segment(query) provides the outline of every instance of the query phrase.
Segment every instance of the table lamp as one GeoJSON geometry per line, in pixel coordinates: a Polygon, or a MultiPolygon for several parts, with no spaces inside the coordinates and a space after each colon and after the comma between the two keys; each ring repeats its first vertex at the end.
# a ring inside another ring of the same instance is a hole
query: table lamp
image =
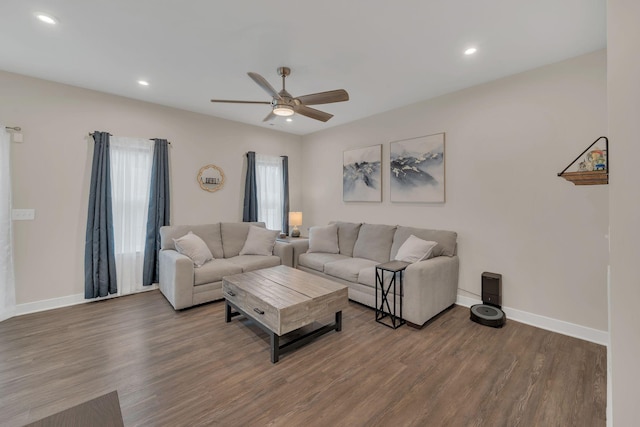
{"type": "Polygon", "coordinates": [[[293,237],[300,237],[300,231],[297,227],[302,225],[302,212],[289,212],[289,224],[294,227],[292,228],[290,236],[293,237]]]}

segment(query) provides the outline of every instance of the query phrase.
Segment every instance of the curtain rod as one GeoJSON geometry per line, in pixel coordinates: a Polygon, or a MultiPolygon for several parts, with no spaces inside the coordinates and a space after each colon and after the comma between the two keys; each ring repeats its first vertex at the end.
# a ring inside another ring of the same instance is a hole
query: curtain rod
{"type": "MultiPolygon", "coordinates": [[[[92,137],[95,134],[92,132],[88,134],[88,135],[92,137]]],[[[148,140],[161,139],[159,138],[151,138],[148,140]]],[[[171,145],[171,142],[167,141],[168,144],[171,145]]],[[[109,136],[113,136],[113,135],[109,133],[109,136]]],[[[17,128],[17,130],[20,130],[20,128],[17,128]]]]}
{"type": "Polygon", "coordinates": [[[8,130],[12,130],[18,132],[22,131],[21,130],[21,127],[17,126],[13,127],[7,126],[4,128],[8,130]]]}

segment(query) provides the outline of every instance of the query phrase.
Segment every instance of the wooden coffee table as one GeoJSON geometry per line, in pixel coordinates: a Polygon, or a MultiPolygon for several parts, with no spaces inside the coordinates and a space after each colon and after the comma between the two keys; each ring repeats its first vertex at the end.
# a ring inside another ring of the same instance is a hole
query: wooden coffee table
{"type": "Polygon", "coordinates": [[[233,317],[241,314],[255,321],[258,326],[270,335],[271,345],[271,362],[276,364],[281,353],[295,349],[332,330],[340,331],[342,326],[342,310],[348,306],[348,296],[347,287],[333,281],[282,265],[280,266],[223,277],[223,291],[225,299],[225,322],[230,322],[233,317]],[[288,333],[332,315],[335,315],[335,322],[321,327],[285,343],[280,346],[280,337],[288,333]]]}

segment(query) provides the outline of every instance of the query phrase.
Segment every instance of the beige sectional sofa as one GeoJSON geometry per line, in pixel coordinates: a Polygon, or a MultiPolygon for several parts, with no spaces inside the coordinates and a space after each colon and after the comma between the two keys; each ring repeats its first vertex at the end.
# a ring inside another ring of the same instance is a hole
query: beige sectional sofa
{"type": "MultiPolygon", "coordinates": [[[[456,302],[458,283],[459,260],[456,253],[457,245],[457,233],[451,231],[437,230],[400,226],[335,222],[338,236],[336,250],[323,250],[328,245],[314,245],[313,230],[310,230],[311,247],[294,261],[298,269],[323,276],[347,285],[350,300],[375,308],[375,265],[393,260],[404,242],[412,235],[423,240],[437,242],[430,258],[410,264],[404,272],[403,318],[413,326],[421,327],[430,319],[456,302]],[[320,247],[319,251],[313,247],[320,247]]],[[[390,281],[390,275],[386,275],[386,281],[390,281]]]]}
{"type": "Polygon", "coordinates": [[[273,237],[275,242],[272,255],[239,255],[245,245],[251,226],[265,227],[264,223],[242,223],[220,223],[200,225],[180,225],[160,227],[161,247],[159,255],[159,289],[176,310],[211,301],[222,299],[222,276],[230,275],[280,265],[293,266],[293,246],[275,240],[275,233],[273,237]],[[193,260],[177,251],[174,239],[178,239],[188,234],[190,231],[203,240],[214,258],[199,267],[195,266],[193,260]]]}

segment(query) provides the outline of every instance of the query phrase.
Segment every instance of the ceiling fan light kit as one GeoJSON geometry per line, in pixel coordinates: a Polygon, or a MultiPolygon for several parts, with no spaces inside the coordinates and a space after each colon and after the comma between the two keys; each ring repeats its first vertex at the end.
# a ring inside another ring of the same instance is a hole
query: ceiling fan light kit
{"type": "Polygon", "coordinates": [[[272,112],[276,115],[285,117],[294,115],[294,110],[291,106],[284,104],[276,104],[273,108],[272,112]]]}
{"type": "Polygon", "coordinates": [[[273,110],[264,118],[264,122],[269,121],[278,116],[287,117],[294,115],[296,113],[317,120],[325,122],[329,120],[333,115],[307,106],[314,105],[348,101],[349,97],[348,93],[343,89],[334,90],[301,96],[295,98],[286,91],[285,86],[285,79],[291,72],[290,68],[286,67],[280,67],[276,70],[282,78],[282,90],[278,92],[259,74],[252,72],[247,73],[249,77],[272,97],[272,102],[260,101],[248,101],[230,100],[212,99],[211,102],[215,102],[245,104],[270,104],[273,110]]]}

